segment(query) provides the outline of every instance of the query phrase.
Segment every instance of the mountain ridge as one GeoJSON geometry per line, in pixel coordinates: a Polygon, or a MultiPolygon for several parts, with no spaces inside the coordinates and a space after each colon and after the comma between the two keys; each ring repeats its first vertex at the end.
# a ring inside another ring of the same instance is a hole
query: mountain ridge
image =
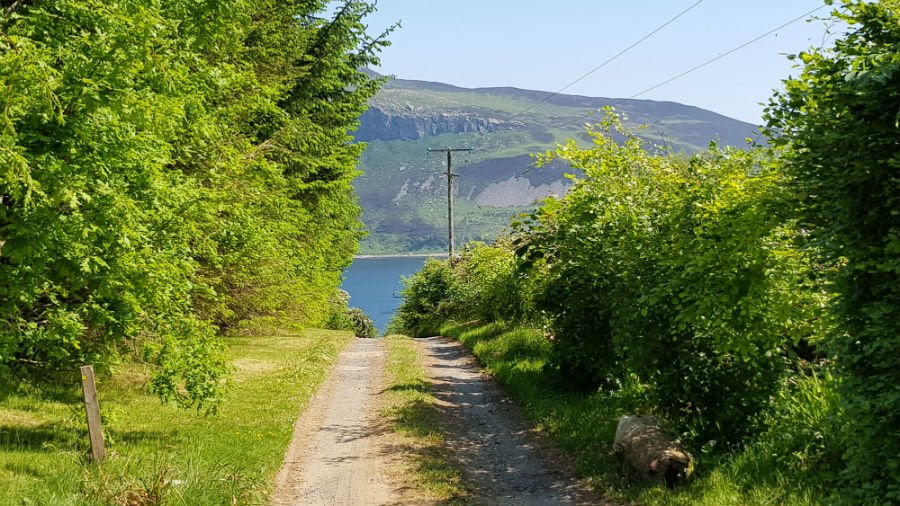
{"type": "Polygon", "coordinates": [[[391,79],[371,101],[369,109],[361,116],[355,139],[368,143],[359,165],[363,173],[354,183],[364,209],[363,221],[370,233],[360,246],[363,254],[434,252],[446,249],[446,181],[442,175],[444,158],[427,155],[427,148],[472,147],[474,152],[457,158],[453,170],[461,175],[457,182],[457,232],[460,242],[471,240],[490,240],[500,233],[511,217],[547,195],[564,193],[568,183],[565,174],[578,172],[559,162],[534,171],[532,153],[545,152],[571,138],[585,147],[590,141],[583,128],[600,120],[599,110],[609,105],[625,116],[625,126],[647,142],[648,149],[668,149],[690,153],[702,150],[712,141],[742,148],[760,127],[698,107],[675,102],[556,94],[507,86],[470,88],[432,81],[391,79]]]}

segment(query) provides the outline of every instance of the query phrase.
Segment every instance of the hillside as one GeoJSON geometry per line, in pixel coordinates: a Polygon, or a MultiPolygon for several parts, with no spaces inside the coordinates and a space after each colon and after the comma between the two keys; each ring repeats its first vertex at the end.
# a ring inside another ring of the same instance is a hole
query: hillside
{"type": "Polygon", "coordinates": [[[394,79],[370,102],[370,107],[362,116],[356,139],[369,143],[361,162],[362,175],[354,182],[364,208],[363,220],[370,232],[361,245],[363,254],[442,251],[446,248],[446,180],[442,175],[445,157],[428,153],[427,148],[470,147],[475,151],[456,157],[454,167],[457,178],[457,241],[494,238],[513,215],[549,194],[565,193],[567,167],[560,164],[535,170],[531,153],[544,152],[572,137],[585,144],[584,125],[598,120],[598,110],[610,105],[627,117],[626,125],[636,130],[652,146],[664,146],[689,153],[706,147],[712,139],[727,145],[743,146],[747,137],[755,137],[756,126],[699,108],[671,102],[558,95],[535,107],[528,109],[548,95],[544,92],[505,87],[467,89],[441,83],[394,79]]]}

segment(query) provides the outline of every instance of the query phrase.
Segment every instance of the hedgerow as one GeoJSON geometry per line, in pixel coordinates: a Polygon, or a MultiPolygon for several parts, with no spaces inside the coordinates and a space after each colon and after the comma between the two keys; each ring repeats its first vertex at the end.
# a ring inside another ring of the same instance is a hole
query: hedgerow
{"type": "Polygon", "coordinates": [[[635,373],[651,387],[657,409],[669,420],[680,425],[697,445],[738,443],[757,429],[753,423],[795,358],[792,350],[819,337],[823,321],[817,309],[827,300],[816,289],[817,276],[801,244],[803,238],[791,220],[792,198],[783,188],[784,177],[769,150],[710,149],[692,157],[652,154],[629,132],[618,132],[625,140],[618,144],[608,132],[621,127],[613,115],[592,134],[594,147],[580,150],[573,142],[541,157],[544,163],[561,157],[582,172],[564,199],[551,199],[518,226],[517,252],[525,269],[541,274],[534,302],[554,336],[553,365],[562,376],[585,387],[613,387],[624,374],[635,373]]]}
{"type": "Polygon", "coordinates": [[[778,154],[769,148],[741,149],[712,147],[693,156],[655,152],[622,128],[612,110],[606,120],[589,132],[594,146],[582,149],[572,142],[540,157],[542,163],[562,158],[577,172],[565,197],[547,199],[538,209],[515,220],[511,239],[492,245],[470,244],[457,263],[431,261],[408,281],[393,329],[417,335],[434,334],[442,323],[503,322],[509,326],[541,327],[548,345],[542,383],[612,399],[629,398],[629,408],[662,417],[698,455],[721,455],[752,447],[741,465],[760,465],[817,478],[835,472],[840,423],[816,424],[837,412],[834,396],[835,381],[817,381],[831,372],[819,343],[833,323],[824,309],[834,297],[825,290],[835,266],[814,261],[816,246],[796,218],[797,197],[787,184],[778,154]],[[805,417],[789,428],[785,420],[788,414],[805,417]],[[808,389],[828,394],[823,400],[810,399],[808,389]]]}
{"type": "Polygon", "coordinates": [[[417,337],[434,335],[444,320],[455,313],[452,309],[454,302],[451,297],[451,292],[453,280],[453,273],[447,262],[429,258],[420,270],[404,281],[404,288],[402,292],[403,300],[390,322],[386,334],[402,333],[417,337]]]}
{"type": "Polygon", "coordinates": [[[390,322],[388,333],[403,333],[418,337],[436,334],[441,325],[448,320],[470,320],[522,322],[536,322],[537,318],[530,300],[532,283],[518,268],[514,253],[505,240],[500,240],[494,247],[477,241],[466,245],[458,261],[452,267],[445,261],[429,259],[420,271],[404,281],[403,301],[390,322]]]}
{"type": "Polygon", "coordinates": [[[785,90],[774,97],[767,112],[769,124],[775,131],[773,142],[785,150],[784,163],[794,191],[801,195],[800,216],[818,246],[819,262],[840,265],[832,291],[838,297],[832,307],[838,325],[827,337],[826,346],[838,369],[847,425],[847,465],[842,474],[846,490],[842,500],[848,504],[894,504],[900,502],[900,335],[900,113],[900,3],[896,0],[873,2],[846,0],[837,15],[849,28],[831,50],[814,49],[796,56],[804,68],[797,78],[785,81],[785,90]]]}

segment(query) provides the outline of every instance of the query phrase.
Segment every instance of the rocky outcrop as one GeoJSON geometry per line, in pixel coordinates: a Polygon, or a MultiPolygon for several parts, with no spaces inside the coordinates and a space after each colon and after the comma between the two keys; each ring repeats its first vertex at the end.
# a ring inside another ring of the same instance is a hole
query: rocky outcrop
{"type": "Polygon", "coordinates": [[[360,125],[354,135],[358,141],[385,140],[413,140],[428,136],[433,136],[451,133],[485,133],[503,129],[514,128],[514,125],[495,118],[485,117],[469,113],[453,112],[430,114],[398,114],[388,113],[378,107],[372,106],[360,117],[360,125]]]}
{"type": "Polygon", "coordinates": [[[647,483],[663,484],[671,488],[686,481],[693,472],[693,458],[683,447],[680,442],[666,435],[657,420],[652,417],[625,416],[620,416],[613,446],[615,454],[622,460],[626,473],[635,479],[647,483]]]}
{"type": "Polygon", "coordinates": [[[492,207],[499,208],[530,205],[551,195],[562,196],[567,192],[568,187],[565,181],[561,180],[543,184],[534,185],[527,178],[514,176],[504,181],[488,184],[474,199],[476,204],[483,207],[492,207]]]}

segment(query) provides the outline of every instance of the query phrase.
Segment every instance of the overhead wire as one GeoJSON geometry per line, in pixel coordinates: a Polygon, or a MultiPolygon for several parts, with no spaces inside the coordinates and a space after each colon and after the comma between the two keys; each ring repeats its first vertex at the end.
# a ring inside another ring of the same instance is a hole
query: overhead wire
{"type": "Polygon", "coordinates": [[[576,79],[567,84],[555,92],[549,94],[539,101],[508,117],[507,121],[523,114],[537,107],[563,92],[620,57],[641,43],[645,41],[701,4],[704,0],[698,0],[693,4],[627,47],[576,79]]]}
{"type": "MultiPolygon", "coordinates": [[[[701,4],[704,0],[699,0],[694,3],[630,45],[581,76],[554,92],[549,94],[537,102],[508,117],[508,121],[527,112],[545,103],[614,61],[680,18],[701,4]]],[[[813,14],[827,6],[822,5],[788,21],[756,37],[685,71],[629,97],[633,99],[659,88],[713,63],[763,39],[813,14]]],[[[520,175],[528,172],[533,167],[529,166],[520,175]]],[[[667,143],[663,137],[665,145],[667,143]]]]}
{"type": "MultiPolygon", "coordinates": [[[[663,86],[728,56],[773,34],[795,23],[812,15],[828,5],[820,6],[790,20],[756,37],[689,69],[629,97],[633,99],[663,86]]],[[[694,4],[660,27],[627,48],[588,73],[574,81],[559,91],[550,95],[539,102],[510,117],[514,117],[534,108],[560,93],[570,86],[583,79],[609,62],[644,40],[698,5],[694,4]]],[[[528,167],[518,175],[523,175],[532,169],[528,167]]]]}
{"type": "Polygon", "coordinates": [[[628,98],[633,99],[645,94],[672,82],[691,73],[732,54],[786,27],[811,15],[827,6],[827,4],[818,7],[786,22],[773,29],[723,53],[657,84],[631,96],[628,98]]]}

